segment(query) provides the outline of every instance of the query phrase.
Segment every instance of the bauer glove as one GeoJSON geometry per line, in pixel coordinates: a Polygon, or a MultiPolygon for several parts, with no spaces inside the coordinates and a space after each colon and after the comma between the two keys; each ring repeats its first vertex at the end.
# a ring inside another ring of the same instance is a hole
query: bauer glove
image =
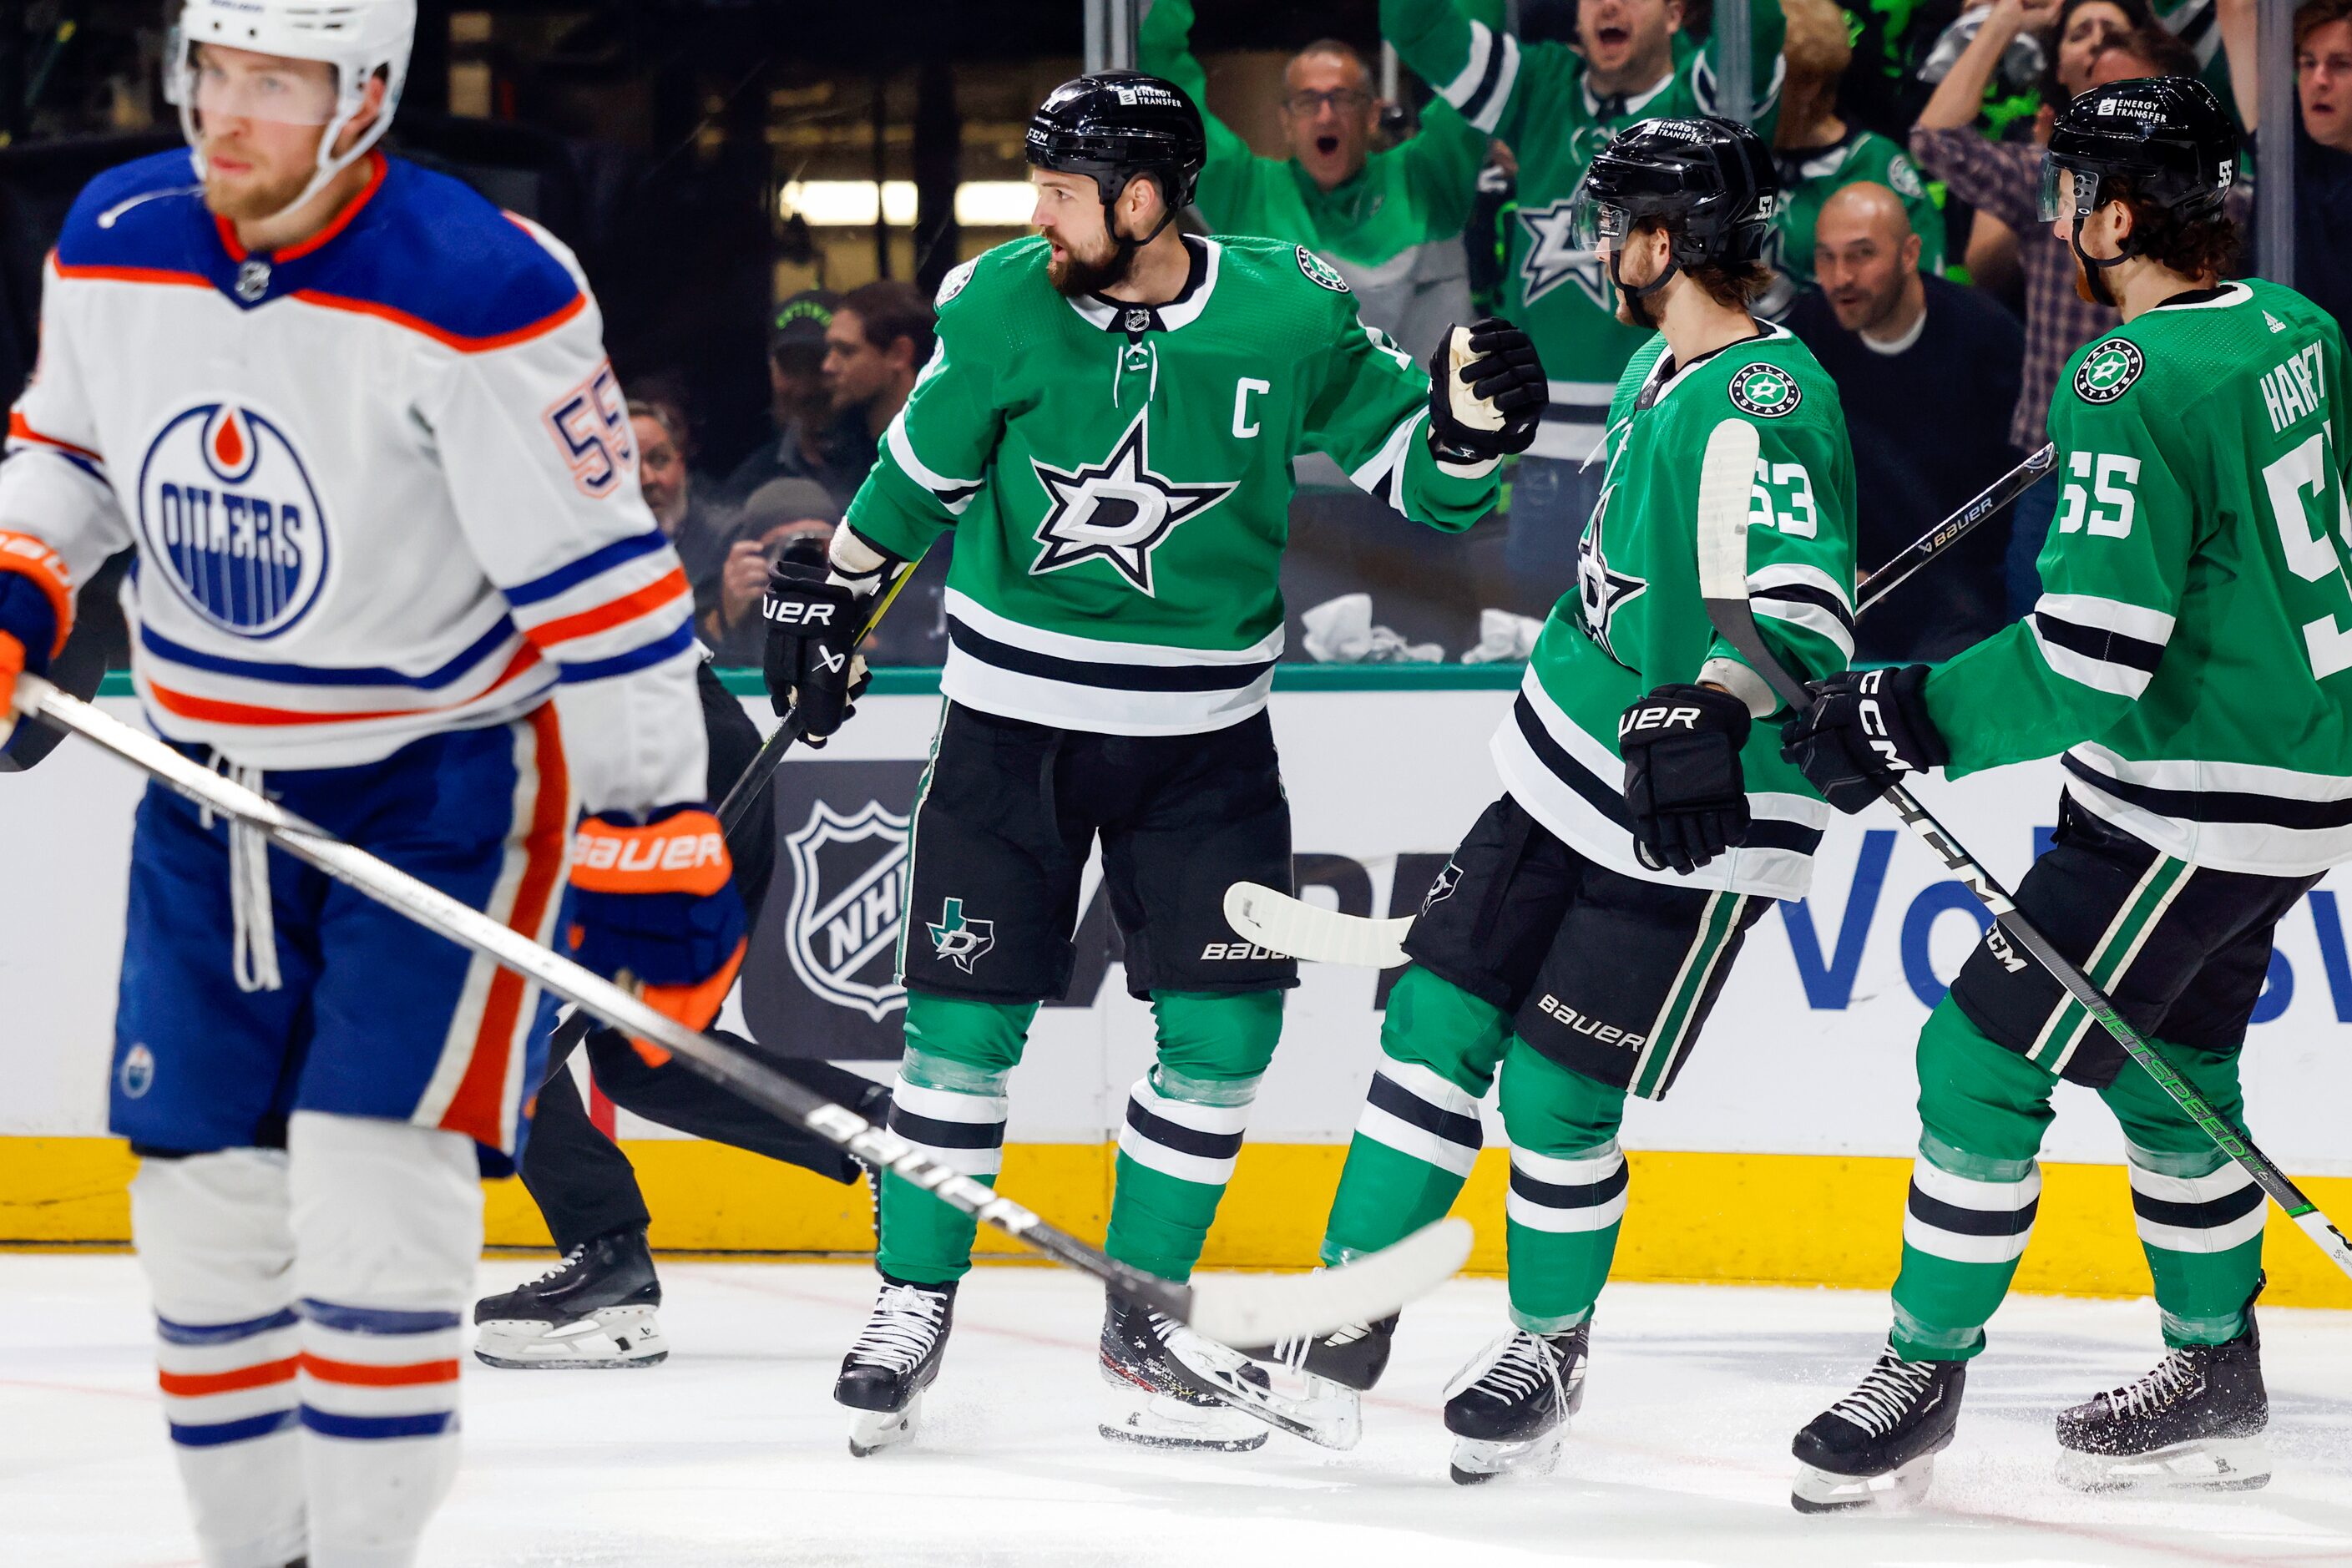
{"type": "MultiPolygon", "coordinates": [[[[573,907],[568,942],[578,963],[637,992],[655,1009],[698,1031],[715,1019],[744,956],[748,921],[732,878],[732,864],[719,821],[704,805],[677,805],[656,811],[641,826],[618,816],[590,816],[578,827],[571,869],[573,907]]],[[[631,1042],[650,1065],[667,1061],[669,1052],[646,1039],[631,1042]]]]}
{"type": "Polygon", "coordinates": [[[1620,719],[1619,749],[1625,766],[1624,795],[1637,851],[1644,865],[1686,876],[1745,841],[1751,823],[1739,753],[1751,730],[1752,717],[1745,702],[1727,692],[1698,685],[1667,683],[1630,706],[1620,719]]]}
{"type": "Polygon", "coordinates": [[[1949,747],[1927,711],[1923,692],[1928,667],[1915,663],[1906,667],[1843,672],[1810,685],[1814,703],[1782,724],[1782,758],[1799,768],[1832,807],[1848,814],[1862,812],[1901,775],[1941,766],[1949,762],[1949,747]]]}
{"type": "Polygon", "coordinates": [[[43,542],[29,535],[0,531],[0,748],[5,748],[18,718],[14,706],[17,676],[26,673],[47,675],[51,659],[62,650],[71,627],[73,608],[70,574],[62,556],[43,542]]]}
{"type": "Polygon", "coordinates": [[[793,723],[804,743],[817,749],[854,711],[853,704],[870,681],[864,660],[856,652],[868,605],[881,584],[891,559],[844,528],[837,530],[826,554],[812,562],[790,546],[772,567],[761,610],[768,628],[762,669],[774,712],[793,723]]]}
{"type": "Polygon", "coordinates": [[[1489,317],[1466,328],[1452,325],[1430,360],[1432,450],[1441,462],[1462,468],[1525,451],[1532,445],[1549,394],[1544,368],[1528,335],[1505,319],[1489,317]]]}

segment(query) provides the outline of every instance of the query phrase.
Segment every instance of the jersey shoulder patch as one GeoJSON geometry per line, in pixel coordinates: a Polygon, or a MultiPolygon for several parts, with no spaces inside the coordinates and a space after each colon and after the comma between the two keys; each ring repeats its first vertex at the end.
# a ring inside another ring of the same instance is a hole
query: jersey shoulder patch
{"type": "Polygon", "coordinates": [[[1332,293],[1345,294],[1351,292],[1349,286],[1336,269],[1303,244],[1294,247],[1299,270],[1311,281],[1332,293]]]}
{"type": "Polygon", "coordinates": [[[1758,418],[1780,418],[1795,411],[1803,400],[1803,390],[1797,376],[1785,367],[1765,361],[1755,361],[1732,373],[1727,384],[1728,399],[1740,412],[1758,418]]]}
{"type": "Polygon", "coordinates": [[[2119,399],[2141,375],[2147,363],[2140,348],[2127,338],[2113,337],[2095,343],[2085,351],[2072,377],[2073,390],[2082,401],[2094,405],[2108,405],[2119,399]]]}
{"type": "Polygon", "coordinates": [[[950,271],[942,280],[934,300],[934,310],[944,307],[961,294],[969,283],[981,258],[975,258],[960,264],[950,271]]]}

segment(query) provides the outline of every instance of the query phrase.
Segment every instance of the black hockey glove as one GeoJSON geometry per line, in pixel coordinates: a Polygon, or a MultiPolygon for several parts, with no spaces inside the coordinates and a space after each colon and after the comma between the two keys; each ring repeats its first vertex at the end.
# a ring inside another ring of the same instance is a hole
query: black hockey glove
{"type": "Polygon", "coordinates": [[[1746,840],[1750,823],[1739,753],[1750,732],[1752,719],[1745,701],[1727,692],[1697,685],[1667,683],[1629,707],[1621,719],[1618,747],[1625,765],[1624,793],[1638,852],[1645,865],[1687,875],[1746,840]]]}
{"type": "Polygon", "coordinates": [[[1816,700],[1806,711],[1782,723],[1782,756],[1800,769],[1832,806],[1845,814],[1858,813],[1878,798],[1885,786],[1901,775],[1941,766],[1949,761],[1949,747],[1927,713],[1923,695],[1927,666],[1916,664],[1903,667],[1843,672],[1809,685],[1816,700]]]}
{"type": "Polygon", "coordinates": [[[1432,449],[1441,461],[1465,466],[1525,451],[1532,445],[1549,395],[1545,371],[1528,334],[1501,318],[1488,317],[1467,328],[1451,326],[1430,361],[1432,449]]]}
{"type": "Polygon", "coordinates": [[[855,652],[870,594],[840,580],[822,555],[810,562],[793,551],[772,565],[761,611],[768,629],[762,668],[772,708],[779,717],[793,721],[806,744],[818,749],[854,712],[853,703],[870,681],[863,658],[855,652]]]}

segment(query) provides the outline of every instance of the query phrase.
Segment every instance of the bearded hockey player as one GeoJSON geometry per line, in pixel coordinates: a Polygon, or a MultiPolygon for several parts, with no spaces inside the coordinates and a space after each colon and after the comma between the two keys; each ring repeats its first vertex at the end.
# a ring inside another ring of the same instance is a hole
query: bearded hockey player
{"type": "MultiPolygon", "coordinates": [[[[1590,1320],[1613,1254],[1628,1180],[1616,1136],[1628,1094],[1661,1099],[1677,1079],[1748,930],[1773,900],[1802,897],[1828,813],[1758,721],[1778,707],[1761,678],[1709,626],[1696,569],[1698,456],[1723,420],[1752,423],[1760,439],[1749,540],[1752,600],[1765,636],[1784,662],[1819,675],[1843,669],[1852,651],[1853,465],[1836,389],[1801,342],[1751,318],[1778,191],[1769,153],[1749,128],[1710,117],[1652,121],[1625,132],[1595,157],[1582,188],[1581,231],[1616,289],[1620,321],[1654,329],[1627,367],[1610,414],[1605,488],[1580,542],[1580,592],[1553,611],[1493,752],[1506,785],[1435,880],[1405,942],[1411,961],[1388,1000],[1380,1063],[1342,1173],[1321,1254],[1332,1265],[1386,1246],[1448,1212],[1481,1148],[1479,1103],[1500,1074],[1500,1109],[1512,1147],[1507,1216],[1510,1329],[1456,1377],[1444,1407],[1456,1482],[1549,1467],[1583,1392],[1590,1320]]],[[[1392,1319],[1281,1350],[1308,1374],[1325,1419],[1351,1428],[1356,1391],[1370,1388],[1387,1362],[1392,1319]]]]}
{"type": "MultiPolygon", "coordinates": [[[[999,1171],[1008,1080],[1039,1004],[1068,988],[1082,870],[1097,838],[1131,993],[1152,1004],[1159,1055],[1127,1105],[1107,1247],[1112,1257],[1170,1279],[1189,1277],[1234,1164],[1296,964],[1232,941],[1220,901],[1235,879],[1290,885],[1290,827],[1265,704],[1285,635],[1278,576],[1295,455],[1318,448],[1407,516],[1442,530],[1465,529],[1495,504],[1498,458],[1530,440],[1542,399],[1542,370],[1522,335],[1499,321],[1450,331],[1433,379],[1359,321],[1345,282],[1303,247],[1250,238],[1185,238],[1174,227],[1204,156],[1201,116],[1179,89],[1148,75],[1108,72],[1056,88],[1027,129],[1040,236],[1000,247],[950,275],[939,296],[939,345],[831,547],[831,572],[780,563],[768,595],[770,689],[820,738],[845,716],[856,624],[889,568],[955,529],[942,721],[915,811],[902,976],[910,994],[890,1128],[955,1168],[986,1181],[999,1171]]],[[[974,1222],[889,1176],[881,1193],[880,1297],[836,1384],[859,1454],[909,1436],[945,1348],[958,1282],[969,1268],[974,1222]]],[[[1265,1435],[1186,1375],[1178,1354],[1247,1364],[1166,1320],[1111,1300],[1100,1339],[1103,1376],[1133,1397],[1106,1436],[1174,1447],[1252,1447],[1265,1435]]]]}
{"type": "MultiPolygon", "coordinates": [[[[2053,398],[2049,433],[2063,456],[2060,515],[2038,562],[2045,590],[2032,615],[1945,664],[1837,678],[1787,734],[1790,754],[1841,810],[1862,810],[1889,774],[1944,766],[1953,777],[2062,751],[2068,777],[2054,841],[2016,889],[2019,909],[2228,1121],[2242,1120],[2238,1058],[2282,915],[2352,848],[2352,576],[2343,458],[2331,429],[2344,395],[2342,334],[2326,316],[2294,292],[2262,281],[2219,283],[2235,244],[2222,205],[2240,153],[2228,116],[2197,80],[2173,77],[2115,82],[2073,100],[2049,142],[2044,211],[2076,257],[2085,297],[2119,308],[2125,324],[2075,353],[2053,398]]],[[[1798,1435],[1795,1506],[1806,1510],[1916,1501],[1954,1432],[1968,1370],[2030,1238],[2040,1189],[2036,1156],[2060,1079],[2095,1089],[2123,1125],[2134,1205],[2169,1352],[2146,1378],[2059,1414],[2060,1478],[2089,1489],[2261,1486],[2270,1473],[2257,1439],[2268,1416],[2252,1304],[2260,1286],[2263,1194],[2047,973],[1993,928],[1927,1022],[1917,1044],[1921,1132],[1887,1348],[1860,1386],[1798,1435]]]]}
{"type": "MultiPolygon", "coordinates": [[[[637,492],[635,449],[592,300],[562,247],[455,183],[371,150],[393,115],[410,50],[412,0],[189,0],[166,66],[192,148],[110,171],[81,194],[47,268],[37,373],[12,414],[0,484],[0,729],[18,674],[42,671],[71,626],[75,584],[111,552],[138,550],[125,597],[139,698],[165,740],[475,908],[609,973],[625,969],[667,1013],[706,1023],[740,963],[743,918],[705,790],[688,582],[637,492]],[[588,808],[566,896],[566,853],[579,804],[588,808]]],[[[133,1232],[156,1311],[163,1413],[208,1564],[405,1564],[456,1469],[460,1325],[483,1238],[479,1176],[509,1167],[538,1075],[544,1013],[533,986],[289,859],[158,785],[138,810],[111,1081],[110,1125],[143,1161],[131,1187],[133,1232]]]]}

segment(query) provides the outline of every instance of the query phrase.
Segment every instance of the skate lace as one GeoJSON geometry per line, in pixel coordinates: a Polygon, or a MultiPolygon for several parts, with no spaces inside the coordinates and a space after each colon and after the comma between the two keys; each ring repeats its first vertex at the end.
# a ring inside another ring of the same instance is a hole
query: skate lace
{"type": "Polygon", "coordinates": [[[910,1370],[929,1352],[944,1316],[944,1299],[908,1286],[885,1285],[871,1317],[852,1349],[849,1358],[861,1363],[878,1365],[895,1373],[910,1370]]]}
{"type": "Polygon", "coordinates": [[[1272,1360],[1293,1372],[1302,1371],[1307,1357],[1317,1343],[1324,1342],[1335,1347],[1350,1344],[1370,1332],[1370,1322],[1357,1322],[1344,1325],[1323,1335],[1283,1339],[1276,1342],[1272,1360]]]}
{"type": "Polygon", "coordinates": [[[1883,1436],[1898,1423],[1934,1381],[1934,1370],[1926,1363],[1907,1362],[1890,1353],[1883,1355],[1855,1391],[1832,1407],[1831,1413],[1847,1420],[1874,1437],[1883,1436]]]}
{"type": "Polygon", "coordinates": [[[1565,1400],[1560,1380],[1559,1354],[1545,1339],[1523,1331],[1513,1334],[1496,1360],[1473,1385],[1476,1390],[1507,1404],[1517,1403],[1549,1384],[1555,1399],[1565,1400]]]}
{"type": "Polygon", "coordinates": [[[531,1286],[541,1285],[562,1277],[581,1265],[583,1259],[587,1243],[574,1246],[554,1267],[530,1282],[531,1286]]]}
{"type": "Polygon", "coordinates": [[[2110,1392],[2106,1396],[2111,1410],[2119,1417],[2135,1418],[2153,1415],[2195,1387],[2200,1380],[2194,1361],[2184,1350],[2175,1349],[2158,1366],[2135,1383],[2110,1392]]]}

